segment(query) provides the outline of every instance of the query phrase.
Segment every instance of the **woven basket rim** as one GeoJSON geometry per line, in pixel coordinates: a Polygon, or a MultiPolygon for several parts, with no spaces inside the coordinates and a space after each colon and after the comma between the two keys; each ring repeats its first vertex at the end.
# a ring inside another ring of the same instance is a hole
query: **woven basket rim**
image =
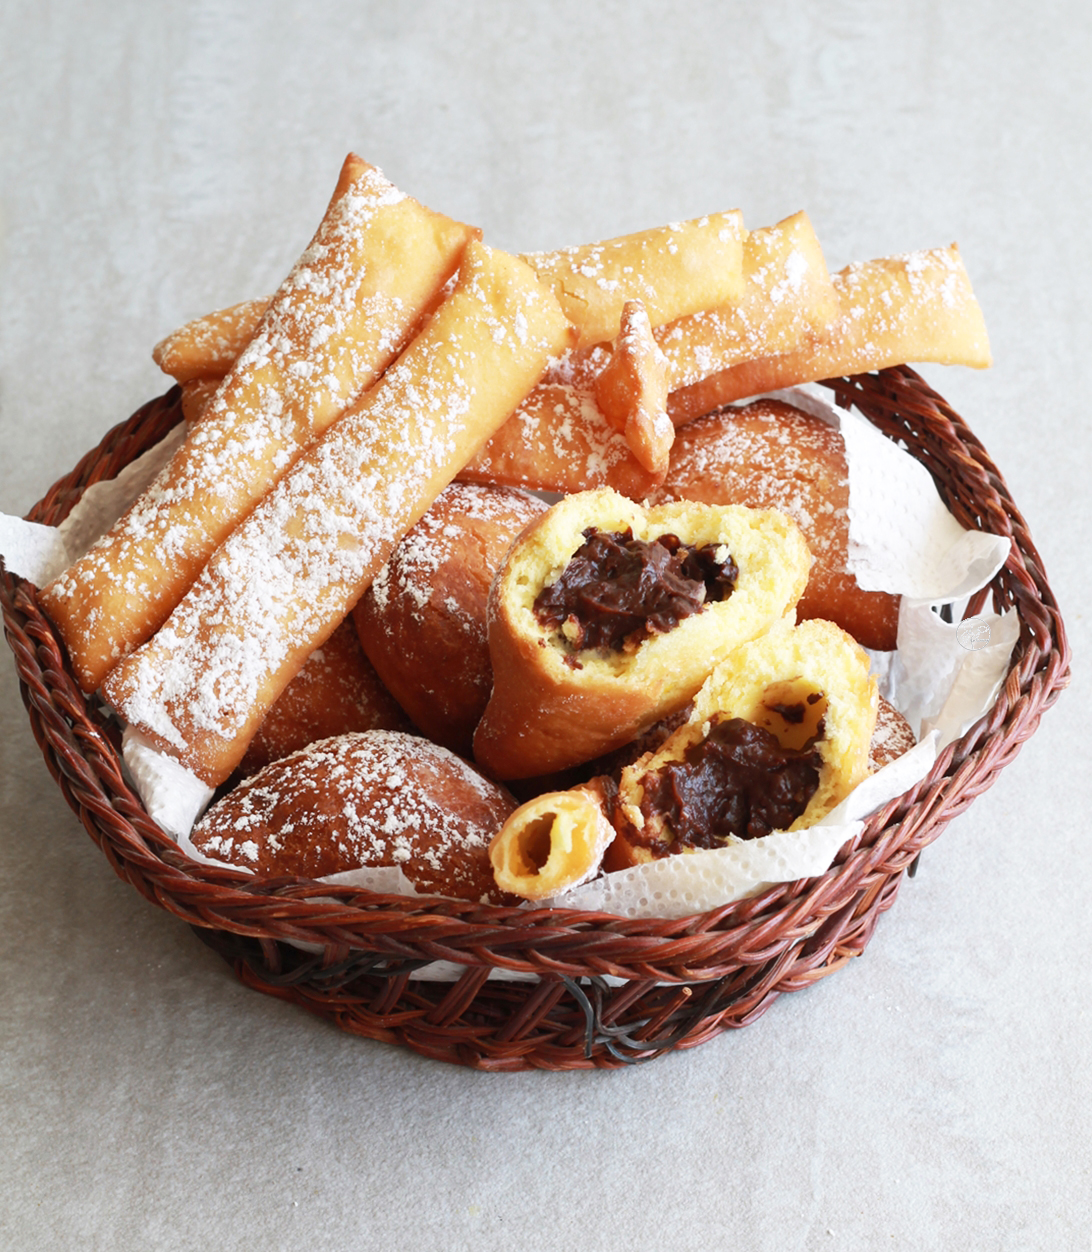
{"type": "MultiPolygon", "coordinates": [[[[117,872],[155,903],[194,926],[256,939],[264,948],[279,941],[318,945],[323,969],[331,971],[360,954],[407,971],[430,961],[445,960],[486,973],[494,969],[568,979],[611,977],[640,982],[693,983],[725,977],[801,941],[816,945],[850,905],[860,917],[862,893],[888,907],[887,882],[913,864],[923,848],[1000,774],[1068,683],[1070,654],[1062,619],[1031,538],[1000,474],[966,424],[914,370],[904,366],[825,382],[843,408],[851,403],[884,432],[900,439],[931,472],[954,515],[963,525],[1012,536],[1012,555],[986,593],[1017,610],[1022,628],[1006,682],[993,709],[940,754],[926,778],[868,819],[862,833],[843,847],[829,871],[819,877],[771,886],[760,894],[704,913],[673,919],[635,919],[578,910],[498,907],[453,900],[380,895],[362,889],[296,879],[268,879],[189,861],[149,817],[122,772],[118,738],[94,701],[81,695],[58,637],[38,608],[36,587],[0,568],[5,632],[16,659],[21,693],[46,763],[68,802],[117,872]]],[[[27,513],[28,520],[58,524],[90,483],[112,476],[181,420],[180,393],[176,386],[117,425],[27,513]]],[[[986,594],[974,599],[967,612],[980,612],[986,594]]]]}

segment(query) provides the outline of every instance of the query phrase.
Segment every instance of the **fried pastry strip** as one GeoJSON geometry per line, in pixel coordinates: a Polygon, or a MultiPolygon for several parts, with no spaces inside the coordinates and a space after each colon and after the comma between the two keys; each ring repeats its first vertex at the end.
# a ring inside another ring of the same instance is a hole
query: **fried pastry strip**
{"type": "Polygon", "coordinates": [[[313,650],[325,641],[388,559],[396,543],[420,517],[453,476],[534,385],[549,358],[569,342],[572,330],[553,296],[521,261],[471,242],[454,290],[395,365],[314,444],[221,546],[157,635],[115,667],[103,687],[108,699],[131,724],[212,787],[227,778],[243,756],[264,715],[313,650]]]}
{"type": "Polygon", "coordinates": [[[841,309],[836,321],[826,330],[781,355],[768,354],[731,366],[670,394],[668,408],[676,425],[736,400],[801,383],[871,371],[902,363],[927,362],[985,368],[992,362],[984,320],[956,244],[946,247],[853,264],[832,276],[841,309]]]}
{"type": "Polygon", "coordinates": [[[654,334],[669,363],[672,390],[683,387],[727,366],[762,355],[787,351],[834,320],[838,311],[837,300],[818,240],[807,214],[801,211],[772,226],[750,232],[743,251],[744,291],[738,303],[700,311],[658,329],[654,334]]]}
{"type": "MultiPolygon", "coordinates": [[[[800,212],[775,225],[748,233],[739,226],[736,248],[707,260],[722,269],[704,277],[700,287],[686,294],[671,290],[648,311],[655,338],[669,359],[674,389],[748,357],[786,351],[797,344],[803,335],[829,323],[836,316],[838,307],[818,242],[806,213],[800,212]],[[664,312],[673,307],[669,320],[663,321],[664,312]]],[[[252,336],[264,302],[256,299],[194,319],[165,339],[152,354],[163,369],[178,380],[221,377],[252,336]]],[[[602,339],[585,330],[580,346],[565,354],[549,371],[546,381],[591,389],[610,356],[609,343],[617,335],[626,299],[644,299],[654,272],[646,256],[643,270],[627,275],[624,289],[615,275],[600,274],[591,292],[612,297],[596,316],[602,339]]],[[[642,248],[655,256],[648,240],[672,236],[664,228],[596,245],[552,253],[526,254],[524,258],[550,275],[563,291],[566,280],[557,275],[574,272],[586,287],[592,280],[576,270],[594,249],[626,245],[640,262],[642,248]]],[[[574,296],[568,298],[570,318],[586,316],[582,302],[574,296]]],[[[725,229],[734,233],[736,213],[716,215],[727,220],[725,229]]],[[[722,241],[701,235],[720,250],[722,241]]],[[[673,261],[682,277],[682,261],[673,261]]]]}
{"type": "Polygon", "coordinates": [[[667,360],[655,341],[646,311],[640,301],[628,301],[624,307],[621,328],[608,363],[596,380],[595,397],[600,409],[610,423],[622,432],[634,456],[650,474],[664,474],[668,468],[670,451],[674,438],[674,428],[667,414],[666,403],[669,390],[669,369],[667,360]]]}
{"type": "Polygon", "coordinates": [[[558,384],[537,386],[457,477],[464,482],[510,486],[567,494],[597,487],[608,487],[634,500],[643,500],[663,480],[664,472],[650,473],[632,453],[626,437],[603,416],[591,391],[558,384]]]}
{"type": "Polygon", "coordinates": [[[564,311],[579,332],[578,349],[613,339],[617,334],[625,301],[639,298],[644,304],[654,327],[699,310],[738,301],[743,288],[742,243],[745,233],[740,211],[732,210],[578,247],[523,254],[523,258],[554,291],[564,311]]]}
{"type": "MultiPolygon", "coordinates": [[[[716,306],[711,305],[653,328],[653,337],[667,359],[671,390],[676,390],[743,360],[793,349],[807,337],[834,322],[840,307],[816,236],[807,214],[801,211],[772,226],[749,232],[742,245],[743,284],[739,299],[716,306]]],[[[602,343],[586,350],[574,350],[552,365],[545,382],[559,382],[590,389],[611,358],[611,345],[602,343]]]]}
{"type": "Polygon", "coordinates": [[[271,301],[269,297],[250,299],[192,320],[176,330],[155,345],[152,353],[153,359],[162,370],[181,384],[200,379],[218,379],[226,375],[239,355],[254,336],[271,301]]]}
{"type": "Polygon", "coordinates": [[[346,161],[330,207],[314,239],[271,303],[253,340],[238,359],[203,415],[157,480],[85,556],[42,591],[42,605],[64,640],[81,686],[93,692],[117,660],[154,634],[220,543],[351,400],[376,380],[411,334],[421,312],[457,265],[473,229],[428,210],[393,187],[378,171],[352,154],[346,161]]]}

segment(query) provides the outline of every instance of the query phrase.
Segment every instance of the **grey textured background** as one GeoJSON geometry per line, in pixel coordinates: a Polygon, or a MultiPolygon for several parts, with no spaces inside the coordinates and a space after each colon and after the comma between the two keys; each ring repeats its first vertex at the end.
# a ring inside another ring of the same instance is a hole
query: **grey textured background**
{"type": "Polygon", "coordinates": [[[754,227],[806,207],[832,265],[958,239],[988,321],[996,363],[989,372],[926,370],[991,451],[1035,535],[1077,649],[1075,684],[1003,777],[928,852],[864,958],[810,992],[782,998],[758,1024],[697,1049],[617,1074],[481,1076],[347,1037],[294,1009],[244,990],[187,929],[118,880],[52,785],[28,730],[10,663],[0,663],[0,1246],[22,1249],[624,1249],[1090,1249],[1092,1242],[1089,922],[1087,609],[1090,344],[1092,20],[1085,2],[764,3],[440,3],[7,0],[0,8],[0,511],[22,513],[113,423],[162,387],[148,349],[186,317],[274,288],[310,236],[350,147],[424,202],[483,227],[487,241],[511,249],[551,248],[738,205],[754,227]]]}

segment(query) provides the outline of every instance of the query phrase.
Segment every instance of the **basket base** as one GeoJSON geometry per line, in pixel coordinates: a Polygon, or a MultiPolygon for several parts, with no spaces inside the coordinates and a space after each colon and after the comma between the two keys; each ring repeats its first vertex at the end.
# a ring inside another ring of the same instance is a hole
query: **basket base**
{"type": "Polygon", "coordinates": [[[881,914],[893,905],[903,876],[900,872],[830,917],[814,935],[791,945],[761,965],[744,967],[718,979],[688,984],[633,981],[617,986],[600,977],[574,978],[546,973],[535,982],[490,979],[487,966],[471,966],[453,983],[411,977],[427,960],[394,962],[365,952],[333,965],[292,946],[194,926],[195,935],[229,964],[243,985],[297,1005],[355,1035],[407,1048],[432,1059],[488,1071],[561,1070],[622,1067],[650,1060],[669,1051],[697,1046],[728,1030],[744,1027],[762,1016],[781,993],[806,989],[864,952],[881,914]]]}

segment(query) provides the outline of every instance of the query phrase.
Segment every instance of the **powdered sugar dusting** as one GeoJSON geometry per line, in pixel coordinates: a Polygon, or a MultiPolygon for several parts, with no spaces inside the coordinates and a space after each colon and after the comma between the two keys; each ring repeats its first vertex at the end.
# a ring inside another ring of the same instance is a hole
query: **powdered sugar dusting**
{"type": "Polygon", "coordinates": [[[191,834],[193,845],[206,856],[266,873],[287,872],[315,878],[366,866],[402,866],[412,882],[424,891],[446,885],[450,894],[478,899],[490,893],[492,876],[487,857],[488,844],[515,805],[510,796],[454,754],[428,740],[397,732],[378,730],[324,740],[265,768],[211,808],[191,834]]]}
{"type": "Polygon", "coordinates": [[[386,561],[396,542],[422,514],[475,444],[499,424],[509,409],[505,396],[483,386],[503,363],[529,386],[565,325],[559,310],[525,267],[513,272],[499,255],[478,247],[463,279],[445,305],[449,316],[437,316],[377,386],[312,447],[220,547],[156,637],[115,670],[107,684],[112,701],[134,721],[134,700],[141,724],[180,753],[206,781],[218,781],[236,765],[261,717],[311,651],[328,636],[386,561]],[[508,325],[517,310],[540,323],[537,335],[555,339],[516,349],[511,333],[502,346],[486,350],[495,327],[508,325]]]}
{"type": "Polygon", "coordinates": [[[543,384],[536,388],[460,476],[467,481],[498,482],[564,494],[606,485],[636,499],[643,499],[655,483],[633,455],[624,435],[605,419],[591,391],[567,384],[543,384]]]}
{"type": "MultiPolygon", "coordinates": [[[[314,435],[321,432],[359,390],[373,381],[391,360],[417,316],[396,291],[386,289],[388,267],[371,264],[369,248],[384,250],[385,213],[406,200],[378,171],[360,162],[352,179],[333,203],[316,235],[271,302],[255,334],[211,400],[207,412],[152,486],[79,563],[44,593],[76,658],[91,649],[115,659],[152,634],[219,542],[280,477],[314,435]]],[[[86,681],[97,683],[107,667],[89,662],[86,681]]]]}

